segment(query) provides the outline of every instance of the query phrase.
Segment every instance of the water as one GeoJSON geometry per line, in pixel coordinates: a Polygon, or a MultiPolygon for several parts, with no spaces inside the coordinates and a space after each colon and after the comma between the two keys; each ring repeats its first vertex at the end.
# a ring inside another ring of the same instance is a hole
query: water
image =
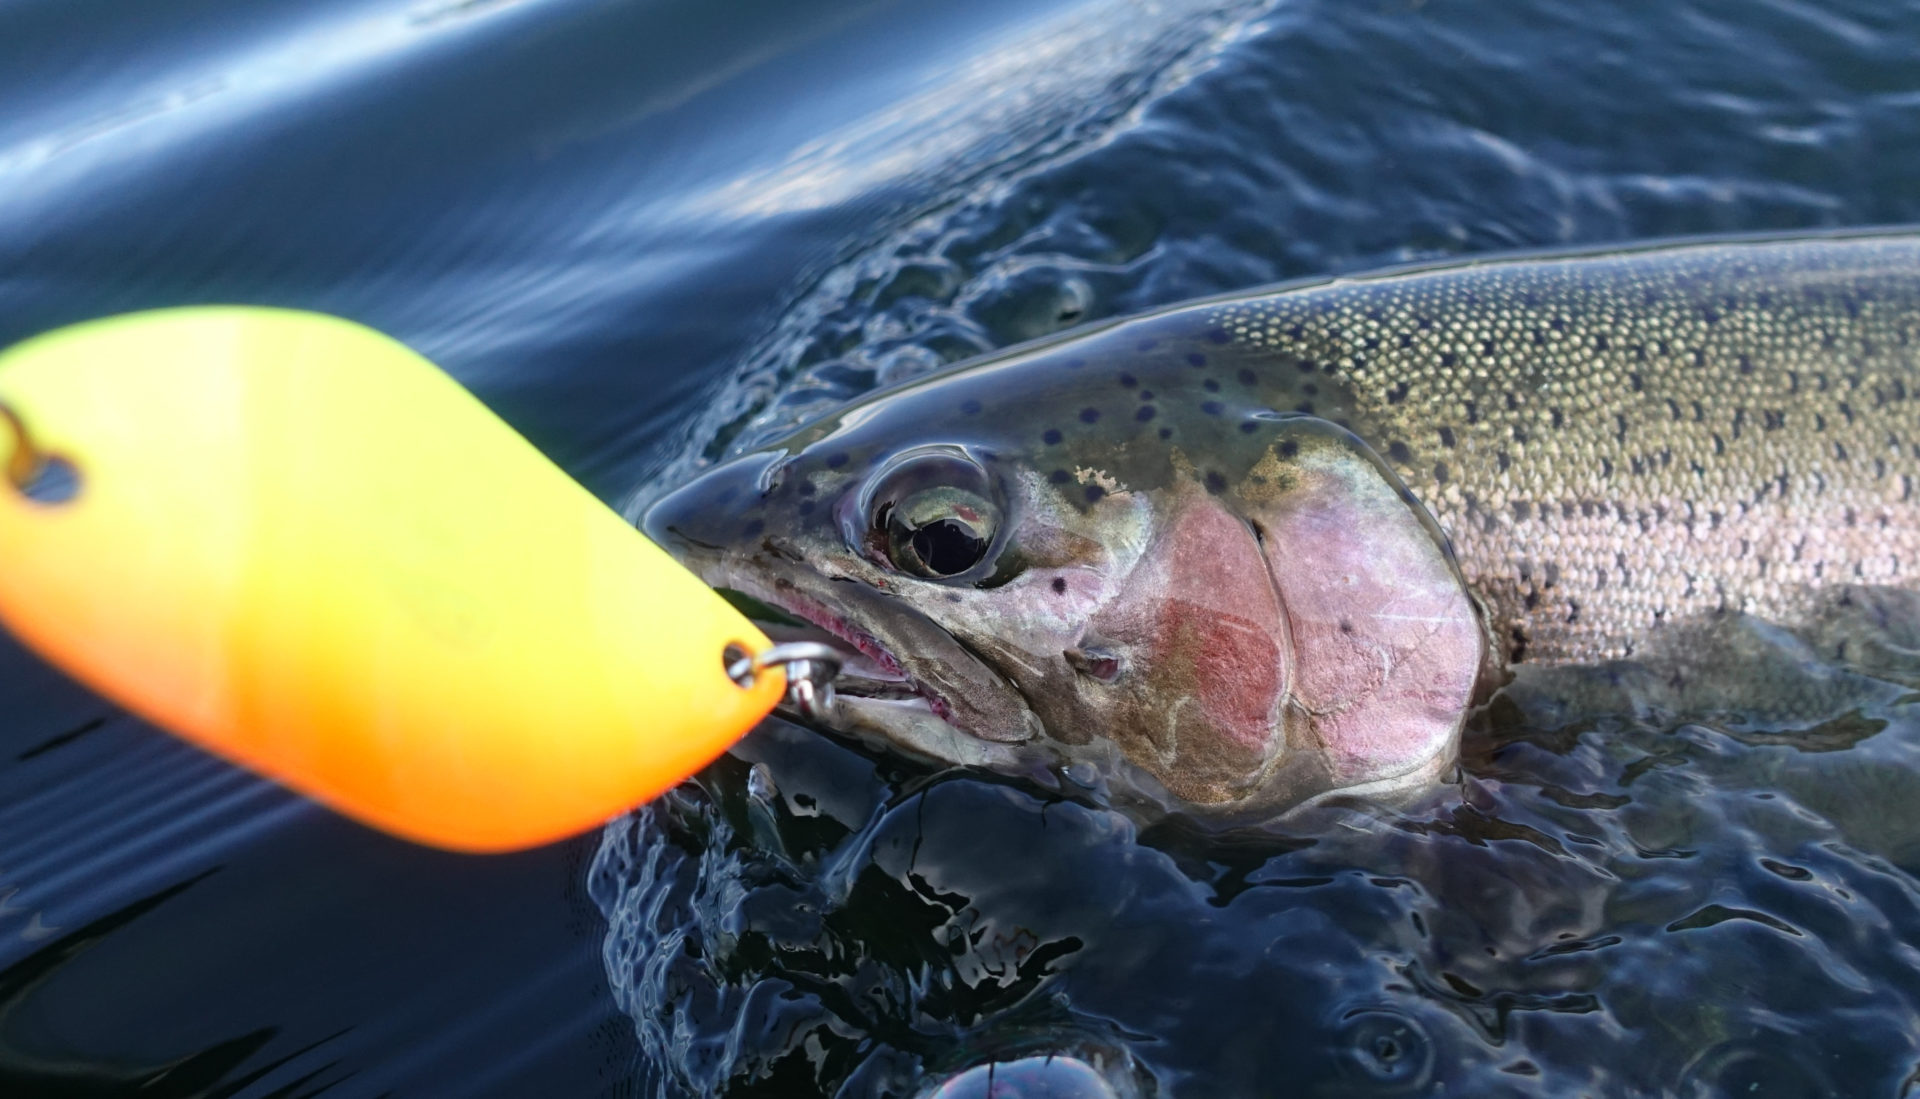
{"type": "MultiPolygon", "coordinates": [[[[0,664],[0,1092],[28,1094],[882,1094],[926,1086],[984,1060],[1071,1054],[1116,1088],[1147,1094],[1900,1094],[1916,1081],[1915,670],[1897,632],[1861,678],[1755,625],[1739,651],[1776,661],[1813,707],[1678,713],[1644,677],[1532,684],[1470,728],[1460,785],[1398,814],[1341,804],[1227,840],[1131,826],[1096,807],[965,776],[923,773],[774,721],[682,793],[598,836],[508,859],[455,859],[378,838],[154,734],[9,647],[0,664]]],[[[699,464],[869,386],[1082,321],[1270,281],[1465,254],[1699,234],[1920,222],[1920,4],[1393,2],[712,5],[564,0],[466,3],[332,2],[288,12],[213,0],[150,7],[14,0],[0,26],[0,342],[100,313],[209,300],[329,309],[384,328],[433,356],[601,496],[624,507],[699,464]]]]}

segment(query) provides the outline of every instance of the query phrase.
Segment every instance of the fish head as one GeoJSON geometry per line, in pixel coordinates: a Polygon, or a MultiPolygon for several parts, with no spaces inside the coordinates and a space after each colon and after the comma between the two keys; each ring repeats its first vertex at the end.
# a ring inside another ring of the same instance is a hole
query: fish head
{"type": "Polygon", "coordinates": [[[1245,418],[1177,411],[1217,405],[1193,378],[1134,359],[1125,404],[1105,394],[1114,384],[1095,347],[1039,352],[877,393],[794,435],[720,465],[654,504],[642,519],[647,534],[781,637],[827,640],[846,652],[833,725],[921,758],[1024,775],[1058,767],[1145,806],[1252,816],[1334,790],[1377,791],[1425,784],[1449,765],[1484,647],[1479,625],[1441,534],[1384,463],[1352,433],[1320,419],[1257,410],[1256,431],[1238,430],[1245,418]]]}

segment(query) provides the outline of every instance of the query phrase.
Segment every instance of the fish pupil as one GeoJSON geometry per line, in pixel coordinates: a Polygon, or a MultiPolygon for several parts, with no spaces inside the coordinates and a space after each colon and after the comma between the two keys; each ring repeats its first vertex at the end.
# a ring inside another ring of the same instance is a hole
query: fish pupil
{"type": "Polygon", "coordinates": [[[987,549],[987,542],[978,536],[974,530],[958,519],[948,518],[930,523],[913,531],[909,541],[914,552],[930,572],[940,576],[951,576],[967,570],[980,561],[987,549]]]}

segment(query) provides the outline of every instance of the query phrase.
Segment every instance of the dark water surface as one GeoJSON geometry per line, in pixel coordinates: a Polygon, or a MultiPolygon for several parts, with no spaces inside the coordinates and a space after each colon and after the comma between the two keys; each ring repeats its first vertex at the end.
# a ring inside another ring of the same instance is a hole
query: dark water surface
{"type": "MultiPolygon", "coordinates": [[[[1657,674],[1534,685],[1474,722],[1459,783],[1400,813],[1333,805],[1227,840],[1133,826],[1098,809],[975,778],[905,768],[775,721],[674,797],[594,837],[507,859],[442,856],[371,835],[128,720],[9,645],[0,651],[0,1095],[902,1094],[988,1059],[1068,1051],[1138,1094],[1899,1095],[1920,1087],[1920,680],[1909,623],[1892,625],[1870,675],[1843,670],[1757,625],[1734,642],[1744,659],[1774,661],[1795,705],[1682,714],[1659,695],[1657,674]],[[1556,701],[1594,695],[1577,720],[1556,701]]],[[[1079,322],[1276,280],[1452,256],[1697,234],[1920,222],[1920,4],[1872,2],[1155,2],[723,4],[547,0],[456,3],[12,0],[0,22],[0,343],[106,312],[233,300],[331,310],[386,329],[435,358],[606,500],[623,505],[717,454],[876,384],[1079,322]]]]}

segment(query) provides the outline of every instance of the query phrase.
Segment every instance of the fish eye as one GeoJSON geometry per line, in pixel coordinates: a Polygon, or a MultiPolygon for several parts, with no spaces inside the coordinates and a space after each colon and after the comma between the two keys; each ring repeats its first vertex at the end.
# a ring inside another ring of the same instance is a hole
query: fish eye
{"type": "Polygon", "coordinates": [[[866,543],[871,553],[896,570],[927,579],[946,579],[968,572],[988,558],[1001,523],[1001,510],[993,500],[986,473],[966,455],[943,450],[902,460],[883,471],[865,497],[866,543]]]}

